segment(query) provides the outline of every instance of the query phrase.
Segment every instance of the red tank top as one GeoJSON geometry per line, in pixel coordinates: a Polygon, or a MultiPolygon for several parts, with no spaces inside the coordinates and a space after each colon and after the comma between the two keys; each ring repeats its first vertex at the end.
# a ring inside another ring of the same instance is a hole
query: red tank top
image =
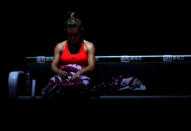
{"type": "Polygon", "coordinates": [[[65,47],[61,55],[60,60],[60,68],[64,67],[66,64],[77,64],[82,66],[82,68],[86,67],[88,62],[88,57],[85,51],[84,46],[84,39],[83,42],[81,44],[80,51],[79,49],[78,53],[74,54],[71,54],[68,49],[68,41],[66,42],[65,47]]]}

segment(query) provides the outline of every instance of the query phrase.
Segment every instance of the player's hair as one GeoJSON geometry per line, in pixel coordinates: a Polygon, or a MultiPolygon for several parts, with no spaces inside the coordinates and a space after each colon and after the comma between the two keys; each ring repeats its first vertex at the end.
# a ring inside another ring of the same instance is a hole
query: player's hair
{"type": "Polygon", "coordinates": [[[75,12],[70,12],[70,18],[66,21],[65,26],[66,28],[71,27],[78,27],[80,29],[82,27],[82,23],[81,20],[80,20],[74,16],[75,14],[75,12]]]}

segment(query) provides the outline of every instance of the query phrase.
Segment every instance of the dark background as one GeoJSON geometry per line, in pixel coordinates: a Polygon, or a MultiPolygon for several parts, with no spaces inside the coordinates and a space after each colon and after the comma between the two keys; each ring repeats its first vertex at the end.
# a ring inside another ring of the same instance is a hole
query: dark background
{"type": "Polygon", "coordinates": [[[56,44],[65,40],[66,38],[64,34],[64,24],[68,17],[68,11],[75,11],[78,18],[82,20],[85,29],[84,36],[85,39],[94,43],[96,48],[96,55],[147,55],[170,54],[191,54],[190,39],[190,10],[188,3],[164,2],[163,3],[157,2],[154,3],[146,2],[123,3],[119,2],[96,2],[92,1],[75,3],[77,2],[73,1],[71,3],[67,2],[60,3],[36,2],[13,2],[8,4],[2,5],[2,15],[3,42],[1,51],[6,70],[0,72],[6,72],[6,74],[1,73],[4,79],[0,79],[7,81],[8,73],[13,70],[23,69],[24,57],[29,56],[53,56],[53,51],[56,44]]]}
{"type": "Polygon", "coordinates": [[[79,4],[65,3],[60,4],[58,3],[24,3],[10,6],[7,11],[11,10],[6,16],[8,20],[6,23],[7,33],[8,35],[7,42],[10,53],[20,57],[27,56],[49,55],[49,56],[53,55],[53,49],[57,43],[65,40],[64,29],[64,23],[68,17],[68,11],[76,11],[76,15],[82,20],[85,30],[85,39],[94,43],[96,47],[96,55],[120,55],[163,54],[190,54],[190,49],[189,45],[190,41],[190,10],[187,3],[156,3],[158,2],[152,3],[139,2],[131,3],[118,3],[114,2],[102,3],[97,3],[93,2],[89,2],[79,4]]]}

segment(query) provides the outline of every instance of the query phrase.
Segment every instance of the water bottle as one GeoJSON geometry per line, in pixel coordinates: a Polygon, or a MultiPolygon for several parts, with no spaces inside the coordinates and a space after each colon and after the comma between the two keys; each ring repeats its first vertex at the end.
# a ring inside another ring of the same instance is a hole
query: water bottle
{"type": "Polygon", "coordinates": [[[26,90],[26,95],[29,96],[31,95],[32,84],[32,80],[30,70],[27,70],[26,73],[26,87],[25,92],[26,90]]]}

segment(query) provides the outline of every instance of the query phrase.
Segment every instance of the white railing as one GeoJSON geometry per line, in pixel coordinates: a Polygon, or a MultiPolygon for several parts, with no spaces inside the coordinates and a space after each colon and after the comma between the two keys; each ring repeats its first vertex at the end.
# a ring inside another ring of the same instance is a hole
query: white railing
{"type": "MultiPolygon", "coordinates": [[[[121,63],[128,62],[162,62],[166,63],[173,62],[191,62],[191,55],[122,55],[120,56],[95,56],[96,62],[110,61],[111,62],[115,61],[116,62],[123,62],[121,63]]],[[[53,60],[53,56],[37,56],[35,57],[25,57],[27,61],[33,62],[36,63],[48,63],[52,61],[53,60]]]]}

